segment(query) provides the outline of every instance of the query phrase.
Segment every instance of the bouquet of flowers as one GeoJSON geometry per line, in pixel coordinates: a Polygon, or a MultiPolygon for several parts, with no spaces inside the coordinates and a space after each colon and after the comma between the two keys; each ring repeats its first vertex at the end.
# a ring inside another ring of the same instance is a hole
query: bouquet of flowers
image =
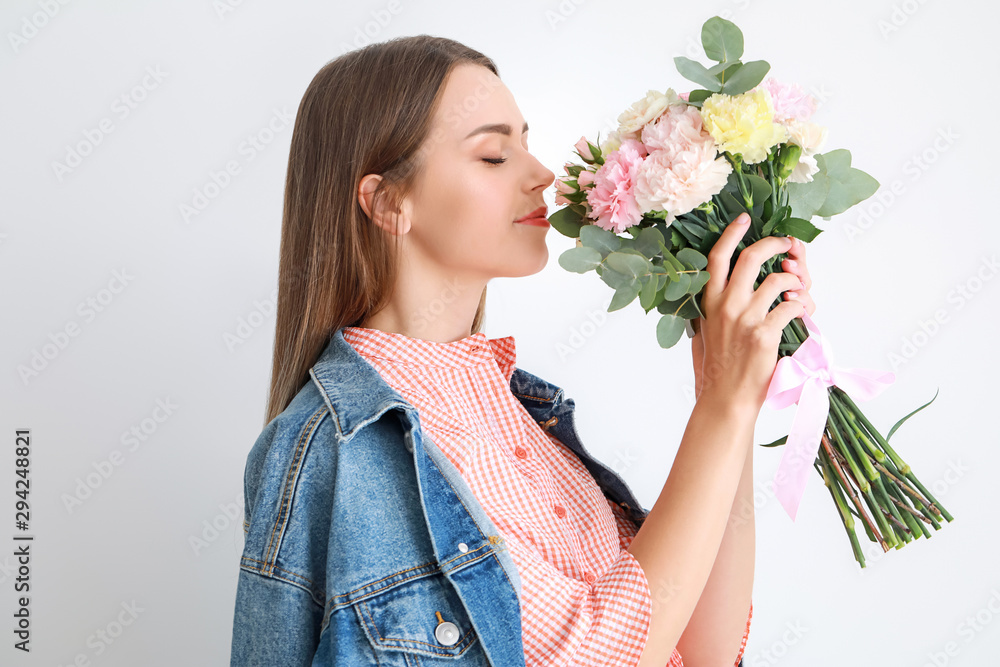
{"type": "MultiPolygon", "coordinates": [[[[690,321],[701,316],[701,292],[709,277],[706,256],[729,222],[745,211],[752,219],[736,253],[765,236],[793,236],[808,244],[822,232],[810,221],[817,216],[826,221],[872,195],[880,185],[871,176],[851,165],[851,153],[844,148],[821,153],[828,131],[809,120],[817,103],[802,88],[765,78],[771,66],[763,60],[743,62],[743,34],[734,23],[715,16],[704,24],[701,37],[706,56],[715,63],[710,67],[681,56],[673,60],[681,75],[703,87],[682,95],[652,90],[618,117],[619,126],[602,142],[591,143],[583,136],[574,148],[584,164],[565,163],[566,176],[556,180],[556,203],[567,205],[548,218],[555,230],[578,241],[557,260],[564,269],[582,274],[593,269],[614,292],[607,311],[620,309],[637,299],[646,313],[657,309],[656,337],[661,348],[673,347],[684,330],[694,336],[690,321]]],[[[849,537],[856,560],[866,567],[852,517],[860,519],[869,539],[886,550],[900,547],[952,518],[888,442],[895,429],[937,397],[899,420],[884,438],[854,403],[872,398],[896,378],[890,373],[833,366],[830,347],[806,313],[785,327],[766,404],[778,408],[798,404],[789,434],[763,447],[786,446],[775,479],[776,494],[793,520],[812,464],[830,492],[849,537]]],[[[780,270],[781,255],[765,262],[754,288],[769,274],[780,270]]]]}

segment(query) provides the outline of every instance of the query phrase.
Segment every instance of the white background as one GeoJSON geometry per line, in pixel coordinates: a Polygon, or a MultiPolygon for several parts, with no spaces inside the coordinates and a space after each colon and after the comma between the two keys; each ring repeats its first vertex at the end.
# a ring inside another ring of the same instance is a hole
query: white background
{"type": "MultiPolygon", "coordinates": [[[[228,665],[238,560],[242,547],[242,488],[245,457],[261,429],[269,376],[283,185],[291,131],[274,112],[293,114],[308,83],[322,64],[368,39],[427,33],[455,38],[493,57],[531,127],[529,147],[560,176],[577,138],[605,136],[619,113],[651,88],[691,89],[672,66],[675,54],[705,60],[699,42],[701,24],[716,13],[735,21],[746,34],[746,59],[766,59],[775,78],[810,88],[822,101],[814,120],[829,127],[828,148],[850,148],[856,165],[881,181],[879,195],[829,222],[807,250],[818,324],[833,345],[837,365],[896,370],[896,383],[863,409],[883,431],[941,389],[937,401],[901,428],[891,441],[956,519],[932,536],[883,555],[858,528],[870,565],[858,568],[828,492],[814,474],[794,523],[769,491],[782,449],[756,449],[757,539],[754,617],[745,654],[746,665],[994,665],[1000,644],[1000,571],[997,567],[995,388],[997,369],[997,166],[997,8],[988,2],[710,0],[706,2],[416,2],[409,0],[344,3],[296,2],[72,2],[45,16],[41,2],[7,0],[1,10],[0,312],[0,541],[0,665],[68,665],[80,655],[92,665],[228,665]],[[13,650],[14,432],[31,428],[32,654],[13,650]],[[201,213],[186,222],[179,211],[232,159],[241,169],[201,213]],[[60,176],[53,167],[106,120],[114,126],[76,167],[60,176]],[[142,611],[110,645],[97,640],[124,608],[133,602],[142,611]],[[277,130],[252,158],[240,146],[272,121],[277,130]],[[46,346],[50,357],[36,375],[20,374],[46,346]],[[256,324],[241,345],[226,345],[242,322],[256,324]],[[96,487],[77,504],[66,505],[89,476],[96,487]],[[145,440],[129,446],[122,433],[146,426],[145,440]],[[51,342],[73,322],[79,327],[62,348],[51,342]],[[157,400],[175,404],[166,420],[155,422],[157,400]],[[121,95],[144,96],[124,117],[121,95]],[[161,71],[161,81],[141,91],[148,69],[161,71]],[[86,300],[101,299],[100,312],[87,313],[86,300]]],[[[556,261],[573,242],[550,229],[548,267],[534,276],[491,282],[485,333],[517,336],[518,365],[562,386],[576,400],[584,444],[621,472],[649,508],[668,473],[689,413],[693,378],[687,337],[669,351],[656,346],[654,311],[646,317],[637,303],[606,314],[612,292],[593,274],[568,274],[556,261]]],[[[768,442],[786,433],[794,411],[762,410],[755,441],[768,442]]]]}

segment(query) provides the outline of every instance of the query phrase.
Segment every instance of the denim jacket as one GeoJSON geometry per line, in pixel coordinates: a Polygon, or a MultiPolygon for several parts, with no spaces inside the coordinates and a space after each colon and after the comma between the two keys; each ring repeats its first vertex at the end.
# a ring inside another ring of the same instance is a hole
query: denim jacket
{"type": "MultiPolygon", "coordinates": [[[[240,561],[230,665],[290,666],[305,665],[405,667],[440,665],[524,667],[520,612],[521,580],[504,540],[456,468],[421,429],[417,409],[384,381],[377,370],[349,345],[338,328],[310,372],[310,379],[286,408],[264,428],[249,453],[245,470],[245,547],[240,561]]],[[[608,499],[620,505],[639,526],[648,514],[619,475],[591,456],[582,444],[573,421],[574,401],[558,387],[515,366],[510,382],[511,390],[537,422],[578,455],[608,499]]]]}

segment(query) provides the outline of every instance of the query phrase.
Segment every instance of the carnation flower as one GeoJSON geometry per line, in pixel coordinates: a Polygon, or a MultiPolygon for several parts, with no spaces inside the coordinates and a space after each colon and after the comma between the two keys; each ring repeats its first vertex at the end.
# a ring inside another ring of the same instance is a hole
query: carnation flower
{"type": "Polygon", "coordinates": [[[625,139],[619,149],[606,156],[605,161],[594,175],[594,187],[588,191],[587,200],[592,210],[590,216],[599,227],[617,233],[637,224],[641,220],[642,214],[636,202],[634,192],[634,181],[636,173],[647,153],[642,143],[632,139],[625,139]]]}
{"type": "Polygon", "coordinates": [[[797,84],[782,84],[769,77],[756,88],[767,90],[770,95],[774,111],[774,120],[783,123],[790,121],[807,121],[816,109],[816,100],[797,84]]]}
{"type": "Polygon", "coordinates": [[[698,143],[683,151],[675,153],[667,150],[656,150],[643,161],[636,177],[635,197],[640,209],[646,212],[653,210],[663,210],[667,212],[667,225],[677,216],[691,211],[708,200],[723,189],[732,170],[732,166],[724,157],[718,156],[714,145],[710,143],[698,143]]]}
{"type": "Polygon", "coordinates": [[[798,163],[788,178],[788,182],[804,183],[813,181],[812,177],[818,170],[818,164],[813,156],[825,144],[828,129],[815,123],[807,122],[791,121],[785,125],[790,135],[787,142],[800,146],[802,150],[798,163]]]}
{"type": "Polygon", "coordinates": [[[649,90],[645,97],[633,103],[631,107],[620,114],[618,118],[619,126],[617,131],[622,139],[630,138],[637,139],[642,127],[655,119],[666,110],[670,104],[684,104],[674,91],[668,88],[664,94],[654,90],[649,90]]]}
{"type": "Polygon", "coordinates": [[[783,125],[773,121],[773,108],[769,93],[764,89],[751,91],[737,95],[713,94],[702,103],[701,113],[704,125],[722,151],[740,155],[745,163],[754,164],[765,159],[771,147],[786,139],[787,132],[783,125]]]}

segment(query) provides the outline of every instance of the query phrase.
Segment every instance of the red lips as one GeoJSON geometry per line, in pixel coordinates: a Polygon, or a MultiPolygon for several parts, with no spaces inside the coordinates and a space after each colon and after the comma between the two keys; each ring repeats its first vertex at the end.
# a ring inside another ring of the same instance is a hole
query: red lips
{"type": "Polygon", "coordinates": [[[529,219],[536,218],[547,218],[547,206],[543,205],[526,215],[514,221],[515,222],[521,222],[529,219]]]}

